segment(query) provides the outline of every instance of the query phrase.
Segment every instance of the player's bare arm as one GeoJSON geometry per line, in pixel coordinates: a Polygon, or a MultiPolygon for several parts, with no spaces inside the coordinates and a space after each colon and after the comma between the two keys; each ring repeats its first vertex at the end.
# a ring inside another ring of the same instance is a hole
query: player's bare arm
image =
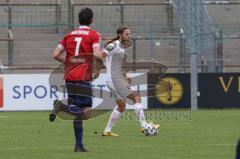
{"type": "Polygon", "coordinates": [[[66,62],[65,61],[65,58],[63,54],[64,52],[65,51],[60,48],[58,47],[57,46],[52,55],[52,56],[54,59],[62,63],[66,62]]]}
{"type": "Polygon", "coordinates": [[[126,73],[125,76],[129,84],[132,84],[132,78],[130,78],[126,73]]]}
{"type": "Polygon", "coordinates": [[[102,60],[102,59],[106,57],[107,55],[104,51],[99,48],[101,47],[94,47],[93,49],[93,53],[96,58],[97,56],[97,58],[102,60]]]}
{"type": "Polygon", "coordinates": [[[100,49],[100,46],[96,46],[94,47],[93,48],[93,54],[95,58],[96,65],[95,68],[96,66],[96,71],[93,76],[93,79],[95,79],[99,77],[101,69],[103,69],[107,67],[104,65],[103,58],[105,58],[107,54],[103,51],[100,49]]]}

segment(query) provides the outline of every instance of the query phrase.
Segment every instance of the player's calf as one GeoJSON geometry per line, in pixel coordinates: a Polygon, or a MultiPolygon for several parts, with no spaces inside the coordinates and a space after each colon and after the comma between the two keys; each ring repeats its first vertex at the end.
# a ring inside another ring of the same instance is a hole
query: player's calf
{"type": "Polygon", "coordinates": [[[53,109],[49,115],[49,121],[51,122],[55,121],[57,113],[59,112],[61,104],[61,101],[57,100],[54,100],[53,107],[53,109]]]}
{"type": "MultiPolygon", "coordinates": [[[[55,100],[54,103],[53,109],[51,113],[49,115],[49,119],[52,123],[56,118],[56,116],[57,116],[59,112],[63,112],[68,114],[70,115],[72,120],[86,120],[90,118],[90,116],[91,110],[86,108],[82,108],[77,106],[72,105],[72,106],[65,104],[61,101],[59,100],[55,100]]],[[[59,116],[64,119],[65,119],[65,117],[63,115],[59,116]]],[[[69,116],[66,116],[66,119],[70,120],[69,119],[69,116]]]]}

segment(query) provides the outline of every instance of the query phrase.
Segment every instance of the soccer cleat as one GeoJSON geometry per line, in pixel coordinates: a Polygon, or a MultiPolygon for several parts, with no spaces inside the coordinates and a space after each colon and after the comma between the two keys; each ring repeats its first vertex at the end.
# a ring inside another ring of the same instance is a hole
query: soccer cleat
{"type": "Polygon", "coordinates": [[[56,119],[56,114],[57,114],[59,110],[61,105],[61,101],[59,100],[54,100],[53,106],[53,110],[52,111],[49,115],[49,121],[52,122],[56,119]]]}
{"type": "Polygon", "coordinates": [[[157,130],[160,126],[160,124],[155,124],[151,122],[149,122],[150,125],[151,123],[156,126],[155,127],[157,130]]]}
{"type": "Polygon", "coordinates": [[[86,149],[85,149],[83,145],[81,146],[75,146],[74,151],[75,152],[90,152],[86,149]]]}
{"type": "Polygon", "coordinates": [[[118,137],[119,135],[112,132],[104,132],[103,131],[102,136],[107,136],[118,137]]]}
{"type": "Polygon", "coordinates": [[[160,126],[160,124],[155,124],[155,128],[158,129],[160,126]]]}
{"type": "MultiPolygon", "coordinates": [[[[159,129],[160,125],[161,124],[154,124],[156,129],[159,129]]],[[[144,132],[144,128],[141,128],[140,132],[141,131],[143,134],[144,132]]]]}
{"type": "Polygon", "coordinates": [[[56,115],[54,113],[50,113],[49,116],[49,121],[52,122],[56,119],[56,115]]]}

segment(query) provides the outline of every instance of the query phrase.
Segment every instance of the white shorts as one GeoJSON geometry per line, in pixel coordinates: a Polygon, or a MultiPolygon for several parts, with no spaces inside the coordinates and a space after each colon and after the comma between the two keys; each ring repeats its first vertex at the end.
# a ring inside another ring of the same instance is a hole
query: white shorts
{"type": "Polygon", "coordinates": [[[118,80],[118,82],[116,81],[107,81],[106,84],[107,86],[110,90],[116,101],[122,99],[126,99],[134,90],[128,83],[127,81],[122,80],[118,80]]]}

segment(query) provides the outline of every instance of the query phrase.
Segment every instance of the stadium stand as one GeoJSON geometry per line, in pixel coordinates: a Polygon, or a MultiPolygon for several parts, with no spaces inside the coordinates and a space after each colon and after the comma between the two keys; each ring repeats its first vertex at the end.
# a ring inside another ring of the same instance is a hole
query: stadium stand
{"type": "MultiPolygon", "coordinates": [[[[92,27],[101,32],[103,37],[109,36],[113,35],[117,27],[121,25],[128,25],[132,30],[133,36],[135,39],[135,46],[128,50],[129,61],[134,61],[135,56],[137,61],[159,62],[171,66],[178,66],[181,59],[183,65],[189,65],[189,57],[188,50],[183,47],[184,55],[180,58],[180,29],[177,23],[175,12],[167,0],[149,0],[148,4],[134,5],[134,7],[125,3],[144,3],[146,0],[73,0],[74,14],[69,13],[69,1],[43,0],[11,0],[11,26],[14,38],[14,47],[13,66],[36,65],[56,66],[56,62],[51,58],[51,54],[57,43],[57,42],[68,29],[69,21],[71,26],[77,27],[77,14],[80,9],[87,6],[93,8],[95,15],[95,23],[92,27]],[[121,20],[121,5],[91,5],[95,3],[104,3],[109,4],[109,2],[114,3],[121,3],[124,7],[122,21],[121,20]],[[73,23],[68,19],[70,15],[75,17],[73,23]],[[158,5],[149,5],[149,3],[163,3],[158,5]],[[89,5],[76,5],[80,3],[89,5]],[[136,48],[134,56],[134,47],[136,48]],[[42,3],[46,5],[41,6],[42,3]]],[[[236,14],[240,5],[229,6],[208,5],[209,14],[216,26],[232,36],[238,31],[239,23],[236,14]]],[[[239,49],[239,38],[225,38],[223,45],[224,58],[219,60],[224,60],[224,65],[237,65],[238,63],[238,58],[233,58],[238,56],[239,49]]],[[[7,32],[9,17],[9,9],[7,5],[7,1],[0,1],[0,14],[2,18],[0,20],[0,29],[1,37],[7,36],[7,32]]],[[[8,56],[8,46],[6,41],[0,41],[0,56],[4,65],[8,64],[7,58],[8,56]]],[[[224,71],[236,71],[240,68],[236,66],[236,68],[232,67],[226,67],[224,71]]],[[[172,72],[177,72],[179,69],[171,69],[172,72]]]]}

